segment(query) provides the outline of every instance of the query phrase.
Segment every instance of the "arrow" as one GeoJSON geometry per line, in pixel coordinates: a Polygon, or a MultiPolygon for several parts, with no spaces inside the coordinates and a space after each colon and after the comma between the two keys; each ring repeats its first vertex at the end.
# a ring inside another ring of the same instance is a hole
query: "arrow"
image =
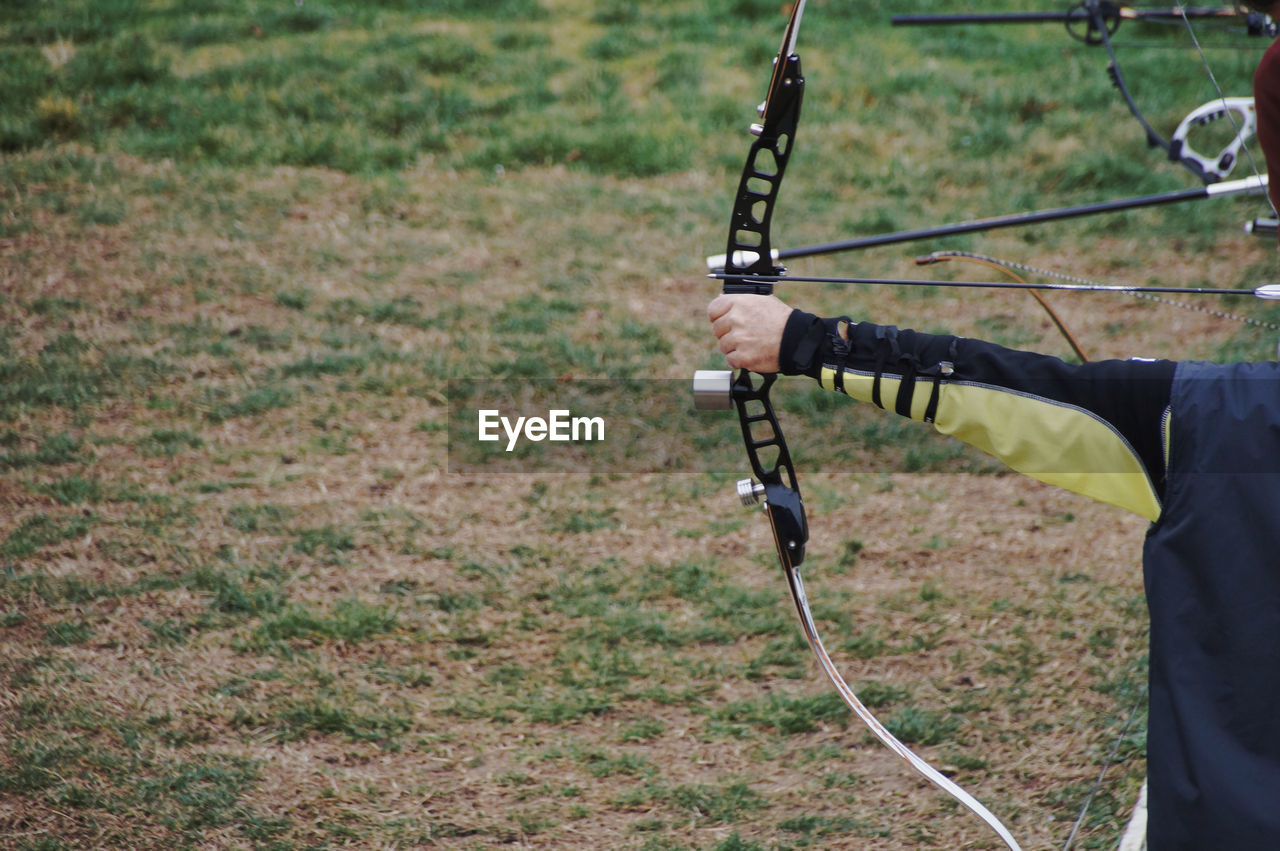
{"type": "Polygon", "coordinates": [[[789,282],[899,286],[906,287],[938,287],[1096,292],[1129,293],[1157,293],[1191,295],[1212,295],[1251,296],[1265,300],[1280,300],[1280,284],[1269,284],[1250,289],[1223,289],[1207,287],[1192,287],[1014,282],[1004,281],[959,281],[908,279],[776,275],[749,275],[714,272],[707,277],[719,280],[761,284],[789,282]]]}

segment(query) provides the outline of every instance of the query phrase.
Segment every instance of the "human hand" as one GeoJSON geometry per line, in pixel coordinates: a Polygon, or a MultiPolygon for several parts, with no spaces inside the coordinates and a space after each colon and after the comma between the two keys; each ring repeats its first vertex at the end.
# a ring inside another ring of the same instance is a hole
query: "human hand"
{"type": "Polygon", "coordinates": [[[720,294],[709,305],[707,314],[719,343],[719,348],[731,368],[743,368],[760,373],[774,373],[778,371],[781,338],[792,309],[775,296],[765,296],[750,294],[720,294]]]}

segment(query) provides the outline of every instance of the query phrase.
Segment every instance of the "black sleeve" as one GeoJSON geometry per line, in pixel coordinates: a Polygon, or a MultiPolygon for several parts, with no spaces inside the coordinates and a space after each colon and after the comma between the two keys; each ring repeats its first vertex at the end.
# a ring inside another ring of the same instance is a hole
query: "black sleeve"
{"type": "Polygon", "coordinates": [[[925,422],[991,453],[1020,471],[1152,516],[1163,496],[1167,422],[1174,361],[1118,360],[1071,364],[1053,357],[948,335],[932,335],[867,323],[852,324],[846,319],[822,319],[796,310],[784,330],[780,362],[783,372],[809,375],[832,389],[925,422]],[[1123,482],[1123,496],[1105,474],[1138,472],[1147,478],[1150,500],[1137,495],[1132,481],[1123,482]],[[847,327],[847,342],[838,332],[847,327]]]}

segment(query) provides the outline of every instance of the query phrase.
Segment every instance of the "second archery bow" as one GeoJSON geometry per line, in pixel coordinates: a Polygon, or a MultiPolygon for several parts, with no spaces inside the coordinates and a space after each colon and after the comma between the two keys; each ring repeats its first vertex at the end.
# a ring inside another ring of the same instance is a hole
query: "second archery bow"
{"type": "Polygon", "coordinates": [[[1247,31],[1251,36],[1276,36],[1276,26],[1267,16],[1230,7],[1187,8],[1180,5],[1166,8],[1133,8],[1105,0],[1083,0],[1063,12],[898,15],[890,20],[896,26],[911,25],[1064,22],[1070,36],[1088,45],[1103,47],[1108,55],[1108,74],[1131,114],[1143,129],[1149,146],[1161,149],[1170,161],[1181,164],[1208,185],[1225,179],[1235,165],[1240,148],[1255,131],[1252,98],[1219,99],[1203,105],[1190,113],[1167,140],[1158,132],[1140,109],[1128,86],[1111,39],[1123,20],[1142,20],[1185,21],[1189,27],[1191,18],[1233,18],[1245,15],[1247,31]],[[1229,119],[1235,135],[1214,155],[1201,154],[1192,147],[1187,139],[1189,131],[1224,118],[1229,119]]]}

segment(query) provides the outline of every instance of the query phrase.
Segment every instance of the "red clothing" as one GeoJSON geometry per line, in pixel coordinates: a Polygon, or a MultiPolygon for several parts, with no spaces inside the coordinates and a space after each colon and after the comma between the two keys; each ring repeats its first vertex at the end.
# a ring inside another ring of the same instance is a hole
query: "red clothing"
{"type": "Polygon", "coordinates": [[[1278,178],[1269,184],[1269,195],[1273,207],[1280,208],[1280,40],[1276,40],[1265,52],[1256,70],[1253,83],[1256,118],[1256,135],[1267,165],[1268,173],[1275,172],[1278,178]]]}

